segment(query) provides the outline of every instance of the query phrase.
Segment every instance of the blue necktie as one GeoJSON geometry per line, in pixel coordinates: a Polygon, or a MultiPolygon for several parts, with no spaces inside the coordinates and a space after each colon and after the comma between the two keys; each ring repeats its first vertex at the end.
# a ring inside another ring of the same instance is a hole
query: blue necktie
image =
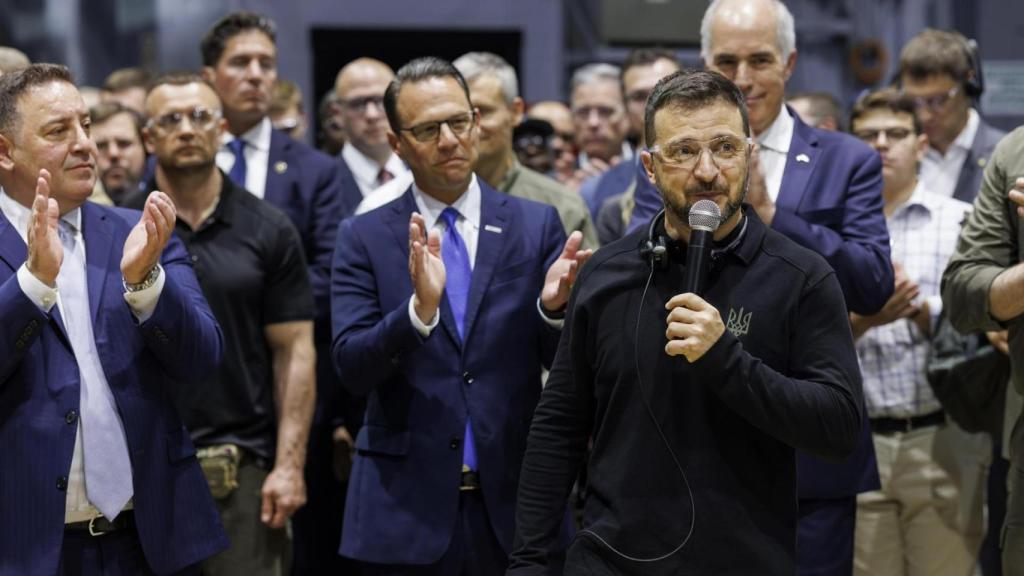
{"type": "Polygon", "coordinates": [[[64,248],[64,258],[58,277],[58,282],[62,316],[79,366],[81,430],[86,493],[89,501],[109,519],[115,518],[133,495],[132,469],[125,435],[114,397],[95,353],[89,354],[90,340],[95,341],[90,317],[84,247],[77,239],[78,231],[66,220],[60,219],[58,232],[64,248]]]}
{"type": "Polygon", "coordinates": [[[234,153],[235,161],[229,173],[229,178],[238,186],[242,188],[246,188],[246,162],[244,154],[244,150],[246,143],[244,140],[236,138],[228,143],[228,147],[234,153]]]}
{"type": "MultiPolygon", "coordinates": [[[[445,289],[460,338],[464,341],[465,335],[464,321],[472,273],[467,248],[456,227],[456,223],[459,217],[459,212],[450,206],[442,211],[441,218],[446,223],[446,229],[442,244],[442,259],[445,265],[446,277],[446,285],[445,289]]],[[[463,457],[463,464],[471,470],[477,470],[477,460],[470,419],[467,416],[463,457]]]]}

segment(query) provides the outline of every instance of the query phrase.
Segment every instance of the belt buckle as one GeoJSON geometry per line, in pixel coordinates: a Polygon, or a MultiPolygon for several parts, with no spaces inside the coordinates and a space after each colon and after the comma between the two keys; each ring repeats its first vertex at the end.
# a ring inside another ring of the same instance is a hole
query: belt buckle
{"type": "Polygon", "coordinates": [[[97,530],[95,527],[96,520],[104,517],[102,516],[95,516],[89,520],[88,527],[88,532],[90,536],[95,537],[104,535],[109,532],[109,530],[103,531],[97,530]]]}
{"type": "Polygon", "coordinates": [[[914,417],[909,417],[905,419],[905,429],[903,433],[908,434],[915,429],[914,424],[914,417]]]}

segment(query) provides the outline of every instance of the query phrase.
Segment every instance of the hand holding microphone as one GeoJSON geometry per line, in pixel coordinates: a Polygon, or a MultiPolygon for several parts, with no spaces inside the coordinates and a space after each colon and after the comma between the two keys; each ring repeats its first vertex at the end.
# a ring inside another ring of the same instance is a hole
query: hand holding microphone
{"type": "Polygon", "coordinates": [[[686,273],[684,283],[684,292],[671,298],[666,305],[668,311],[666,336],[668,340],[664,351],[671,356],[683,355],[691,364],[703,356],[723,334],[725,328],[718,310],[701,297],[706,284],[714,233],[721,222],[719,206],[710,200],[699,200],[689,211],[688,222],[691,230],[687,250],[686,273]]]}

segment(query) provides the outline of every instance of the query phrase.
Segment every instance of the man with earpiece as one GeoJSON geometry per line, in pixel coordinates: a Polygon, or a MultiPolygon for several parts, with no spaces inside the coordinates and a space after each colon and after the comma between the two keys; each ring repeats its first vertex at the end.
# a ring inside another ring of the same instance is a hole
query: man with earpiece
{"type": "Polygon", "coordinates": [[[664,209],[650,225],[602,248],[581,270],[570,302],[556,360],[533,419],[519,483],[516,543],[507,575],[539,575],[556,556],[558,528],[569,490],[591,439],[588,474],[591,480],[580,530],[565,557],[565,575],[794,574],[796,570],[797,497],[795,447],[824,458],[839,459],[853,452],[861,432],[861,382],[843,295],[835,273],[820,256],[766,226],[745,199],[753,144],[743,93],[723,75],[702,71],[681,71],[660,80],[645,105],[645,151],[640,155],[648,176],[661,193],[664,209]],[[718,209],[703,290],[683,291],[684,281],[698,260],[685,255],[697,241],[701,206],[709,203],[718,209]]]}

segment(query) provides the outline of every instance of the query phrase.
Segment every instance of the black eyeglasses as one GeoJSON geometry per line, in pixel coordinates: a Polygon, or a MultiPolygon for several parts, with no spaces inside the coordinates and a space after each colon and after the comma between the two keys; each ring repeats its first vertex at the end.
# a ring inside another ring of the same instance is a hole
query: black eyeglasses
{"type": "Polygon", "coordinates": [[[440,121],[426,122],[410,127],[404,127],[398,130],[410,132],[415,139],[420,142],[428,142],[435,141],[440,135],[442,125],[447,125],[454,135],[459,136],[465,135],[472,127],[475,116],[475,112],[466,112],[440,121]]]}
{"type": "Polygon", "coordinates": [[[216,120],[220,118],[221,112],[217,110],[211,110],[201,107],[197,107],[188,112],[177,111],[151,118],[147,122],[147,126],[165,134],[172,132],[179,127],[183,119],[188,118],[195,128],[203,130],[210,128],[216,120]]]}
{"type": "Polygon", "coordinates": [[[901,127],[894,127],[881,130],[873,129],[858,130],[853,133],[857,138],[869,144],[875,143],[880,135],[884,134],[887,142],[894,142],[901,141],[913,133],[912,129],[901,127]]]}
{"type": "Polygon", "coordinates": [[[374,95],[365,97],[342,100],[338,100],[346,109],[353,113],[364,113],[368,105],[372,104],[376,106],[379,110],[383,110],[383,95],[374,95]]]}

